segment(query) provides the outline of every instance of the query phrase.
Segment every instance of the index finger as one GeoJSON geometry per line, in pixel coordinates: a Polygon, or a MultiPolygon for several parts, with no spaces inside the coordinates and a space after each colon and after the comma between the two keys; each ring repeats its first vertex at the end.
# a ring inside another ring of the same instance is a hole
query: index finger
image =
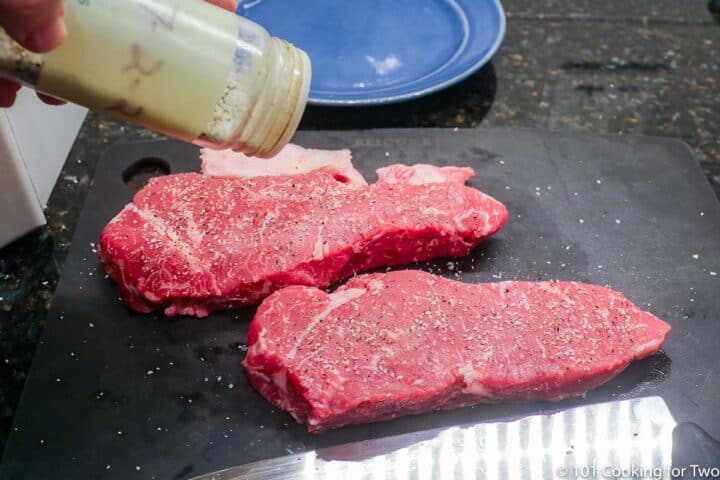
{"type": "Polygon", "coordinates": [[[8,34],[25,47],[35,51],[44,51],[52,48],[59,44],[64,34],[64,30],[62,22],[63,8],[62,0],[0,0],[0,25],[6,30],[8,34]]]}

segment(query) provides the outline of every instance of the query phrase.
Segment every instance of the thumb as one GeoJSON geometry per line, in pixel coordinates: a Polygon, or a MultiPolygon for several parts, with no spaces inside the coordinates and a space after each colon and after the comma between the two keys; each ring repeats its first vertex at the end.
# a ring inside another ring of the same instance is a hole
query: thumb
{"type": "Polygon", "coordinates": [[[45,52],[54,48],[60,44],[66,33],[63,17],[63,11],[62,0],[0,0],[0,25],[19,43],[30,50],[38,52],[45,52]]]}

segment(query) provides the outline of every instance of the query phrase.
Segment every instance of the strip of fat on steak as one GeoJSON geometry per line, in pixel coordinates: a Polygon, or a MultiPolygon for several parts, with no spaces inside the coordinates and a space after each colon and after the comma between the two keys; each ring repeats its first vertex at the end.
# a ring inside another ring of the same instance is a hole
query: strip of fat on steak
{"type": "Polygon", "coordinates": [[[461,283],[420,271],[409,270],[357,276],[331,294],[313,287],[291,286],[269,296],[258,309],[248,331],[249,348],[244,364],[251,384],[271,403],[288,412],[313,433],[349,424],[372,422],[401,416],[486,402],[557,400],[580,395],[612,379],[632,362],[660,350],[671,326],[634,305],[620,293],[604,287],[578,282],[530,282],[512,281],[478,284],[461,283]]]}
{"type": "Polygon", "coordinates": [[[381,168],[377,170],[378,178],[378,182],[388,183],[392,184],[399,183],[418,185],[432,183],[454,183],[465,184],[475,173],[472,168],[451,166],[442,167],[425,164],[416,164],[411,166],[399,164],[381,168]]]}
{"type": "Polygon", "coordinates": [[[346,176],[351,184],[367,185],[366,181],[360,172],[355,169],[352,163],[352,154],[349,149],[329,150],[308,149],[292,144],[288,144],[275,156],[269,159],[261,159],[230,150],[223,150],[201,149],[201,172],[206,175],[230,178],[250,178],[259,176],[278,175],[295,175],[305,173],[322,168],[331,168],[346,176]]]}

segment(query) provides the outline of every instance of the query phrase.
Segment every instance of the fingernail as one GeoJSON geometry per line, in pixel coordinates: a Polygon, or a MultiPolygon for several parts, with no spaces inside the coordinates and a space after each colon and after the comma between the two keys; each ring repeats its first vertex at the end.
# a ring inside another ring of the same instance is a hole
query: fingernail
{"type": "Polygon", "coordinates": [[[67,103],[63,100],[50,96],[41,93],[37,93],[38,97],[45,103],[49,105],[57,106],[66,104],[67,103]]]}
{"type": "Polygon", "coordinates": [[[8,81],[4,79],[0,79],[0,108],[7,108],[13,105],[16,98],[17,92],[20,87],[17,83],[8,81]]]}
{"type": "Polygon", "coordinates": [[[64,18],[59,17],[46,26],[29,35],[28,36],[25,42],[25,46],[31,50],[39,53],[43,53],[51,50],[55,48],[60,44],[67,34],[66,24],[65,26],[64,18]]]}

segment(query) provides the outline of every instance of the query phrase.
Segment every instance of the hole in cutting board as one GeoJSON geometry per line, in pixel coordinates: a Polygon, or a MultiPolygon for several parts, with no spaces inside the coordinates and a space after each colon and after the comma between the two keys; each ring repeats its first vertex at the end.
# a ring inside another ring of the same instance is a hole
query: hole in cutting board
{"type": "Polygon", "coordinates": [[[122,179],[125,184],[132,189],[139,190],[147,184],[150,178],[166,175],[170,174],[171,170],[169,165],[165,160],[155,157],[145,157],[138,160],[125,169],[122,174],[122,179]]]}

